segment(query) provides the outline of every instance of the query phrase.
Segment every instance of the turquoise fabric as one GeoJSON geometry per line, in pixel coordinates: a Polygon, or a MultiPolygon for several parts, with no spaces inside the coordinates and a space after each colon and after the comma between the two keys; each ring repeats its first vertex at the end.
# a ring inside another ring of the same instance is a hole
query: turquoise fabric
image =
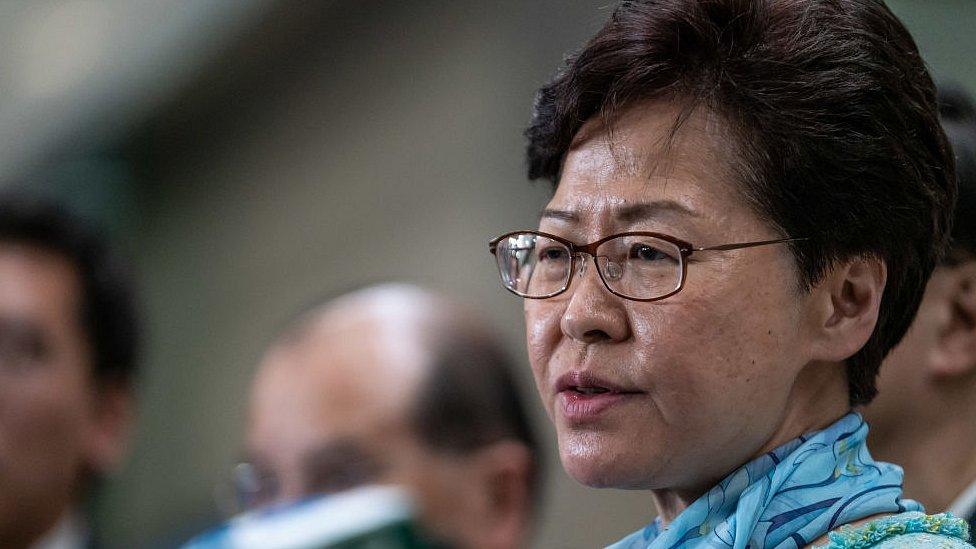
{"type": "Polygon", "coordinates": [[[611,549],[714,548],[758,549],[803,547],[839,526],[875,515],[922,511],[921,505],[914,501],[902,499],[902,470],[897,466],[872,460],[864,443],[869,428],[859,414],[850,413],[824,430],[804,435],[750,462],[736,470],[678,515],[667,528],[662,528],[659,520],[613,544],[611,549]]]}
{"type": "Polygon", "coordinates": [[[969,526],[967,522],[948,513],[929,515],[918,512],[908,512],[901,514],[880,518],[855,527],[845,526],[829,534],[829,543],[817,547],[824,549],[868,549],[944,548],[948,549],[973,547],[964,541],[969,539],[969,526]]]}

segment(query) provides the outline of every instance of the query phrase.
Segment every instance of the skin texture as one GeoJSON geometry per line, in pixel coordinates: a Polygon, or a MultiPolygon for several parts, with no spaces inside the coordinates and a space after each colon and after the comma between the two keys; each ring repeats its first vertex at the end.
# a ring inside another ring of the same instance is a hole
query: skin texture
{"type": "Polygon", "coordinates": [[[875,457],[902,465],[905,470],[905,494],[918,500],[931,512],[943,511],[971,483],[976,481],[976,425],[972,420],[976,412],[976,311],[976,261],[969,260],[957,265],[938,266],[929,282],[915,320],[903,340],[891,353],[882,367],[878,381],[879,394],[863,412],[871,427],[869,443],[875,457]]]}
{"type": "MultiPolygon", "coordinates": [[[[691,256],[684,290],[662,301],[643,303],[618,298],[605,289],[590,260],[584,276],[575,278],[568,292],[551,299],[525,301],[528,351],[537,387],[557,430],[560,458],[569,475],[591,486],[652,490],[659,511],[666,523],[727,473],[754,457],[808,431],[824,427],[848,411],[843,361],[864,344],[874,327],[885,278],[884,264],[875,260],[858,260],[838,267],[810,292],[799,291],[793,258],[785,245],[775,245],[743,250],[702,252],[691,256]],[[560,376],[573,372],[586,372],[634,393],[587,422],[570,420],[555,385],[560,376]]],[[[780,238],[741,199],[717,151],[726,150],[720,126],[707,112],[697,111],[683,127],[670,147],[663,147],[678,110],[667,103],[644,103],[619,115],[611,136],[596,120],[583,127],[565,161],[561,181],[540,222],[540,229],[584,244],[618,232],[640,230],[662,232],[702,246],[780,238]],[[641,217],[619,215],[634,204],[672,202],[689,212],[664,207],[641,217]]]]}
{"type": "Polygon", "coordinates": [[[372,483],[398,485],[408,489],[420,509],[420,523],[437,537],[460,547],[519,547],[525,543],[531,510],[528,484],[530,457],[525,446],[505,440],[464,455],[451,454],[428,447],[415,433],[409,415],[430,367],[432,338],[447,333],[461,321],[459,312],[432,296],[406,286],[382,286],[347,296],[316,313],[301,331],[274,345],[263,359],[254,383],[247,440],[250,457],[259,469],[277,478],[281,489],[272,499],[280,502],[372,483]],[[348,468],[351,461],[370,464],[355,471],[348,468]],[[356,455],[355,459],[332,459],[342,455],[356,455]]]}
{"type": "Polygon", "coordinates": [[[0,337],[5,339],[8,352],[0,352],[0,487],[0,547],[25,547],[53,526],[78,500],[83,476],[109,470],[121,460],[128,426],[129,403],[127,391],[111,388],[97,388],[91,374],[90,353],[78,321],[79,281],[74,267],[60,256],[22,245],[0,243],[0,337]],[[37,352],[29,360],[13,360],[17,352],[8,351],[27,339],[35,341],[37,352]]]}

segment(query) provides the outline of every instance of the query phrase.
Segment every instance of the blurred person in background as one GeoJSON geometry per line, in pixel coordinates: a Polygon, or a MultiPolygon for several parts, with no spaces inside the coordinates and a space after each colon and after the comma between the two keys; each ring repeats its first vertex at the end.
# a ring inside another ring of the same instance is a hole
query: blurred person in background
{"type": "Polygon", "coordinates": [[[929,279],[916,319],[902,341],[886,360],[878,379],[879,396],[863,411],[871,427],[870,445],[878,457],[900,464],[905,468],[905,493],[934,510],[948,510],[976,527],[976,109],[971,96],[957,86],[940,89],[940,115],[955,154],[959,191],[950,250],[929,279]]]}
{"type": "Polygon", "coordinates": [[[383,285],[356,291],[315,307],[305,313],[273,343],[262,360],[253,385],[247,435],[249,506],[256,507],[340,492],[364,485],[395,485],[404,486],[419,508],[418,523],[433,539],[460,548],[513,548],[527,545],[539,472],[536,446],[504,346],[469,313],[435,295],[408,285],[383,285]]]}
{"type": "MultiPolygon", "coordinates": [[[[967,523],[945,515],[925,515],[919,502],[902,498],[902,469],[873,459],[866,446],[867,424],[854,409],[875,397],[874,379],[884,357],[908,329],[935,263],[947,246],[956,189],[951,151],[939,121],[935,89],[911,35],[881,0],[646,0],[621,2],[603,28],[539,91],[527,136],[529,177],[549,179],[555,190],[536,228],[506,233],[490,242],[504,286],[524,299],[528,351],[539,394],[556,429],[561,463],[572,477],[591,487],[645,490],[659,511],[657,519],[611,546],[615,548],[797,548],[829,543],[831,547],[969,547],[967,523]]],[[[942,461],[932,447],[926,459],[942,461]]]]}
{"type": "Polygon", "coordinates": [[[132,283],[128,271],[99,230],[56,203],[17,190],[0,192],[0,547],[50,549],[93,547],[95,542],[83,509],[88,495],[100,477],[116,468],[123,457],[133,417],[133,379],[137,358],[138,321],[134,305],[132,283]]]}

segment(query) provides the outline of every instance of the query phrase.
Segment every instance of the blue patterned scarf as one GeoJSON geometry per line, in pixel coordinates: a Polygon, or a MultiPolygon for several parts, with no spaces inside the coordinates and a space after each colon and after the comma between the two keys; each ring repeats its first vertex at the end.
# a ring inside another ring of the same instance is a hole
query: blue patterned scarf
{"type": "Polygon", "coordinates": [[[880,513],[894,513],[923,510],[916,501],[902,499],[902,470],[897,466],[873,460],[865,445],[868,427],[859,414],[850,413],[824,430],[804,435],[740,467],[679,514],[666,529],[662,527],[659,519],[613,545],[610,549],[719,548],[755,549],[803,547],[838,526],[880,513]]]}

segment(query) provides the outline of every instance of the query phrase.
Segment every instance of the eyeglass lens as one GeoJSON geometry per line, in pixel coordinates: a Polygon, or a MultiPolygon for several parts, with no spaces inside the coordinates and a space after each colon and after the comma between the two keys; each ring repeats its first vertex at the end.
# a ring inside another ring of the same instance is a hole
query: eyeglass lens
{"type": "MultiPolygon", "coordinates": [[[[652,299],[672,293],[680,286],[682,274],[682,258],[680,248],[675,244],[655,237],[639,235],[625,235],[605,241],[597,250],[596,262],[602,278],[609,289],[622,296],[637,299],[652,299]]],[[[533,233],[517,233],[504,238],[497,244],[496,255],[502,280],[506,288],[521,296],[534,298],[549,297],[565,290],[571,279],[574,258],[569,247],[559,241],[533,233]]]]}

